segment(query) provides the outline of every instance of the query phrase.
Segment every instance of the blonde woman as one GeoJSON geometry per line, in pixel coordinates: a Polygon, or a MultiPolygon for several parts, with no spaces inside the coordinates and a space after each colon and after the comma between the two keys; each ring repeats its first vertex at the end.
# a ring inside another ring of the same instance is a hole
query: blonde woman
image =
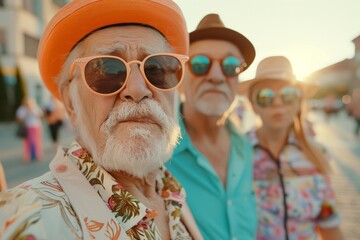
{"type": "Polygon", "coordinates": [[[262,60],[257,67],[256,78],[239,84],[239,91],[248,97],[256,114],[260,117],[262,123],[260,127],[248,134],[252,142],[254,150],[254,179],[258,210],[257,240],[274,239],[317,239],[318,235],[327,240],[339,240],[344,239],[339,229],[340,218],[334,203],[335,199],[328,175],[329,168],[326,156],[317,146],[310,137],[305,135],[306,130],[302,120],[301,103],[311,89],[306,89],[304,84],[296,80],[289,60],[282,56],[273,56],[262,60]]]}

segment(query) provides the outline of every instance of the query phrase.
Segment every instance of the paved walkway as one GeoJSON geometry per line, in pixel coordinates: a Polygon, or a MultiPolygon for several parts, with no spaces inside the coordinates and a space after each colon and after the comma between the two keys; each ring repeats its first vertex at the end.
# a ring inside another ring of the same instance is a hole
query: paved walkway
{"type": "Polygon", "coordinates": [[[315,129],[318,141],[325,145],[334,158],[331,164],[332,166],[331,180],[334,188],[337,200],[337,207],[339,208],[343,221],[341,228],[346,240],[360,240],[360,138],[354,136],[353,131],[355,127],[355,122],[344,113],[346,112],[340,112],[339,115],[328,117],[322,114],[311,115],[310,118],[315,124],[315,129]]]}
{"type": "MultiPolygon", "coordinates": [[[[22,160],[23,141],[15,136],[16,127],[16,123],[0,123],[0,161],[5,169],[5,173],[8,184],[10,188],[15,186],[27,180],[40,175],[49,170],[48,165],[54,156],[55,150],[53,149],[51,140],[47,125],[43,122],[43,137],[44,159],[41,161],[31,162],[25,165],[22,160]]],[[[73,138],[72,128],[67,123],[60,129],[60,143],[68,145],[70,140],[73,138]]]]}

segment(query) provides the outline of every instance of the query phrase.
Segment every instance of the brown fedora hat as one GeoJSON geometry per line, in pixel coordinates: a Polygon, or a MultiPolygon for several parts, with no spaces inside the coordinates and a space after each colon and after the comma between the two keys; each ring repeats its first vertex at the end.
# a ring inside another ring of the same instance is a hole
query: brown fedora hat
{"type": "Polygon", "coordinates": [[[249,96],[250,91],[252,86],[253,86],[259,82],[269,80],[286,81],[302,89],[303,93],[305,97],[310,97],[314,95],[318,89],[318,86],[300,81],[299,82],[293,72],[292,66],[290,62],[286,57],[282,56],[271,56],[262,60],[257,66],[255,78],[239,83],[237,91],[239,94],[249,96]]]}
{"type": "Polygon", "coordinates": [[[208,14],[201,20],[196,29],[190,33],[190,44],[197,41],[201,40],[210,39],[225,40],[230,42],[236,45],[244,57],[247,65],[245,68],[246,69],[251,65],[255,57],[255,49],[252,43],[244,36],[238,32],[231,29],[225,27],[218,14],[208,14]]]}

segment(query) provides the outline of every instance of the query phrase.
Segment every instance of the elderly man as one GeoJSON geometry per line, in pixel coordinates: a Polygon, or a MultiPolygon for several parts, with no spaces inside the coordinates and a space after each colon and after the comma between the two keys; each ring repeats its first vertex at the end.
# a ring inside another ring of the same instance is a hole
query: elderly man
{"type": "Polygon", "coordinates": [[[172,0],[74,0],[59,11],[47,26],[39,45],[38,55],[41,73],[45,83],[51,92],[62,100],[70,119],[76,130],[76,140],[66,149],[59,149],[55,158],[50,164],[50,171],[42,176],[24,183],[12,190],[1,194],[0,205],[0,239],[187,239],[198,236],[190,215],[183,214],[184,190],[177,180],[163,167],[163,163],[170,157],[179,135],[179,128],[174,117],[174,90],[182,81],[188,48],[188,37],[184,18],[178,6],[172,0]]]}
{"type": "Polygon", "coordinates": [[[186,100],[180,107],[180,124],[182,131],[182,140],[175,150],[172,159],[166,165],[185,187],[188,196],[187,201],[201,232],[205,239],[254,239],[257,224],[255,198],[253,193],[252,168],[252,149],[245,136],[241,135],[230,121],[225,120],[232,108],[235,97],[239,74],[250,66],[255,56],[255,51],[251,42],[240,33],[225,27],[218,15],[212,14],[206,16],[199,24],[196,30],[190,33],[190,51],[189,70],[185,74],[185,78],[181,86],[186,100]]]}

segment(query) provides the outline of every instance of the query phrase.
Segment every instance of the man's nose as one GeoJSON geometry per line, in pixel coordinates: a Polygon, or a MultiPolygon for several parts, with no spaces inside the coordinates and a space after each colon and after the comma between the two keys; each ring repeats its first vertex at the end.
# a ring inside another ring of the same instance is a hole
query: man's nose
{"type": "Polygon", "coordinates": [[[220,84],[224,82],[226,78],[226,77],[223,73],[221,65],[222,64],[218,61],[213,61],[213,62],[206,77],[206,79],[214,84],[220,84]]]}
{"type": "Polygon", "coordinates": [[[130,68],[130,71],[129,76],[127,80],[126,85],[123,90],[119,93],[119,97],[123,100],[130,100],[136,102],[140,102],[144,99],[153,97],[152,96],[152,92],[143,76],[141,72],[138,64],[132,64],[130,68]]]}

